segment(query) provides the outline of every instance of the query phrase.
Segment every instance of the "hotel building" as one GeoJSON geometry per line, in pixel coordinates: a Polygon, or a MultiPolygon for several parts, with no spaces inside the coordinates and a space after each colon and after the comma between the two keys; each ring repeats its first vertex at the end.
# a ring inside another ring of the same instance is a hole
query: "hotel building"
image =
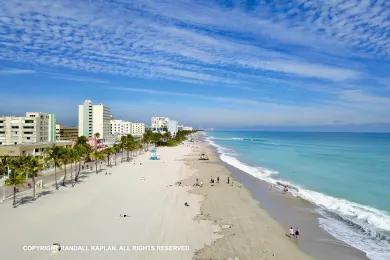
{"type": "Polygon", "coordinates": [[[128,121],[120,120],[111,120],[111,131],[112,135],[120,136],[124,136],[130,134],[134,136],[142,136],[145,132],[145,124],[143,123],[133,123],[128,121]]]}
{"type": "Polygon", "coordinates": [[[143,135],[145,132],[145,125],[146,124],[142,123],[136,122],[138,123],[131,123],[131,135],[136,136],[143,136],[143,135]]]}
{"type": "Polygon", "coordinates": [[[151,122],[151,129],[154,133],[155,132],[163,133],[167,131],[171,133],[172,136],[176,135],[176,134],[178,131],[178,125],[179,127],[178,121],[170,119],[167,117],[152,117],[151,122]]]}
{"type": "Polygon", "coordinates": [[[24,117],[10,116],[0,116],[0,145],[15,145],[22,144],[45,143],[50,142],[54,143],[56,140],[56,133],[55,124],[56,120],[54,114],[37,112],[27,112],[24,117]]]}
{"type": "Polygon", "coordinates": [[[106,142],[112,142],[111,127],[111,123],[110,123],[112,116],[110,108],[102,104],[94,105],[91,100],[87,100],[81,105],[79,105],[79,117],[78,136],[92,137],[98,133],[100,139],[102,139],[106,142]]]}
{"type": "Polygon", "coordinates": [[[163,132],[167,131],[168,127],[169,118],[167,117],[152,117],[151,120],[151,130],[154,132],[163,132]]]}
{"type": "Polygon", "coordinates": [[[111,133],[114,135],[124,136],[125,135],[131,134],[131,125],[132,123],[127,121],[121,120],[111,120],[111,133]]]}

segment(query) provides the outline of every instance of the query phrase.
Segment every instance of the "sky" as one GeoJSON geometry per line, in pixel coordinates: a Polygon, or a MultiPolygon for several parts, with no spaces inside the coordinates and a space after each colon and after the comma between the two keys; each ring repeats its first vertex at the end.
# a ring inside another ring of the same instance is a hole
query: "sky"
{"type": "Polygon", "coordinates": [[[87,99],[109,106],[115,118],[149,123],[151,116],[167,116],[178,120],[182,123],[200,128],[249,129],[305,129],[345,131],[390,131],[390,0],[344,0],[314,1],[292,0],[266,1],[260,0],[246,1],[128,0],[67,1],[48,0],[30,1],[8,0],[0,4],[0,114],[22,115],[27,111],[54,112],[59,122],[69,125],[77,125],[77,105],[87,99]]]}

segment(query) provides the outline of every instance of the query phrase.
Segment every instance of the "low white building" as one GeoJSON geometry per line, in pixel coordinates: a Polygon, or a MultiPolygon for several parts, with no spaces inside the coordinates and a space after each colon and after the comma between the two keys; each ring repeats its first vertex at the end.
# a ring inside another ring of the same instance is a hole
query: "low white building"
{"type": "Polygon", "coordinates": [[[132,123],[127,121],[121,120],[111,120],[111,131],[112,135],[119,135],[121,136],[131,134],[131,127],[132,123]]]}
{"type": "Polygon", "coordinates": [[[143,136],[143,135],[145,132],[145,125],[144,123],[136,122],[135,123],[131,123],[131,135],[136,136],[143,136]]]}
{"type": "Polygon", "coordinates": [[[121,120],[111,120],[111,131],[112,135],[117,136],[124,136],[130,134],[134,136],[142,136],[145,132],[145,125],[144,123],[132,122],[121,120]]]}
{"type": "Polygon", "coordinates": [[[37,112],[27,112],[24,117],[10,116],[0,116],[0,145],[10,145],[27,144],[47,142],[56,142],[56,120],[54,114],[37,112]]]}

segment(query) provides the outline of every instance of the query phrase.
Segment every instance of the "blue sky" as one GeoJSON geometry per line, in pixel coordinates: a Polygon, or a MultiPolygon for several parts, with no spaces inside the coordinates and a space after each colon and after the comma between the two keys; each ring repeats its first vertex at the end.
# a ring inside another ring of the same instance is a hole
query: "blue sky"
{"type": "Polygon", "coordinates": [[[371,1],[344,0],[320,1],[287,0],[283,1],[148,1],[121,0],[109,1],[58,1],[54,0],[26,1],[9,0],[0,4],[0,114],[22,114],[26,111],[56,112],[58,120],[66,124],[77,124],[77,105],[87,98],[110,106],[116,118],[149,122],[151,115],[166,115],[197,127],[242,128],[333,129],[371,131],[390,131],[390,2],[385,0],[371,1]]]}

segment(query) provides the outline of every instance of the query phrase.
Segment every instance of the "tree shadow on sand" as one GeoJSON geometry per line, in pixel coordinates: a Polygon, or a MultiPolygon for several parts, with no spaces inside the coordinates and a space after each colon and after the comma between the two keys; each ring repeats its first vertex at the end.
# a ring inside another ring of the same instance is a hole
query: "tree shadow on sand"
{"type": "Polygon", "coordinates": [[[39,199],[39,198],[50,194],[54,192],[52,191],[43,191],[39,193],[38,193],[35,199],[34,199],[32,195],[24,196],[19,199],[16,204],[16,206],[22,205],[34,202],[39,199]]]}

